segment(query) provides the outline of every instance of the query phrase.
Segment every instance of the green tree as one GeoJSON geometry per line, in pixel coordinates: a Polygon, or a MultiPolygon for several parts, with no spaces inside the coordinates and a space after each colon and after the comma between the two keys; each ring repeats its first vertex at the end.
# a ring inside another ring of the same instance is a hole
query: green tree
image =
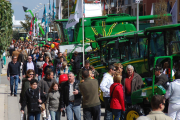
{"type": "Polygon", "coordinates": [[[4,0],[0,0],[0,55],[2,55],[3,51],[7,49],[7,46],[8,48],[12,39],[12,24],[13,26],[12,20],[12,16],[13,12],[11,3],[8,1],[4,0]]]}
{"type": "Polygon", "coordinates": [[[169,24],[169,17],[165,14],[167,14],[167,2],[164,0],[158,0],[160,1],[156,1],[155,6],[155,10],[154,11],[155,15],[158,15],[158,19],[155,19],[155,26],[160,26],[169,24]]]}
{"type": "Polygon", "coordinates": [[[23,20],[25,20],[24,24],[21,20],[20,22],[25,31],[28,32],[30,30],[31,18],[30,16],[26,15],[25,14],[25,19],[23,20]]]}

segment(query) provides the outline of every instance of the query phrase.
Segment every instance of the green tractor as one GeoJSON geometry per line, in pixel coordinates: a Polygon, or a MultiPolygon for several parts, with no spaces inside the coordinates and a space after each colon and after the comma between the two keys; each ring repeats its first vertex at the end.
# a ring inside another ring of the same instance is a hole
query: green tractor
{"type": "MultiPolygon", "coordinates": [[[[151,104],[150,106],[151,99],[153,95],[165,95],[166,91],[164,87],[160,85],[155,85],[155,70],[156,66],[161,66],[163,67],[164,62],[167,62],[167,60],[170,64],[170,71],[172,71],[173,71],[173,64],[179,64],[180,55],[178,53],[177,55],[165,56],[155,57],[154,59],[153,76],[153,77],[144,78],[147,83],[148,83],[147,87],[143,88],[132,93],[131,97],[132,105],[128,107],[127,108],[125,112],[125,116],[126,120],[134,120],[140,116],[143,115],[147,115],[151,110],[151,104]]],[[[173,81],[173,79],[172,72],[169,78],[169,82],[173,81]]]]}
{"type": "MultiPolygon", "coordinates": [[[[100,73],[99,80],[101,80],[102,76],[106,71],[107,73],[107,66],[115,63],[119,63],[123,64],[125,72],[126,66],[130,64],[134,66],[135,71],[143,77],[144,85],[145,87],[149,86],[148,81],[144,78],[148,77],[152,77],[153,73],[154,57],[164,56],[175,55],[180,52],[179,33],[180,24],[175,24],[177,25],[168,25],[157,27],[151,27],[144,30],[146,31],[141,31],[125,33],[119,35],[115,35],[106,37],[99,38],[96,40],[100,46],[100,48],[101,64],[95,66],[95,69],[100,73]],[[171,43],[171,47],[169,46],[171,43]]],[[[102,97],[101,95],[101,100],[103,101],[102,97]]]]}
{"type": "MultiPolygon", "coordinates": [[[[135,23],[136,19],[136,17],[133,17],[126,14],[118,14],[116,15],[112,14],[114,15],[101,16],[97,17],[93,17],[85,18],[84,21],[84,27],[85,31],[84,32],[84,36],[85,44],[89,45],[91,48],[91,50],[87,50],[85,53],[87,59],[88,57],[91,62],[91,65],[96,66],[96,65],[101,63],[100,60],[100,56],[99,54],[94,54],[95,51],[97,53],[97,50],[99,50],[99,43],[98,45],[96,39],[102,37],[107,37],[113,35],[119,35],[123,33],[128,32],[136,31],[135,23]]],[[[58,20],[54,21],[56,29],[57,29],[58,35],[60,39],[61,44],[60,47],[60,49],[62,45],[66,45],[66,47],[72,48],[67,45],[74,45],[82,44],[82,21],[80,18],[80,22],[73,26],[67,29],[65,29],[68,19],[61,19],[63,20],[58,20]]],[[[139,19],[141,21],[145,21],[158,18],[158,16],[154,15],[150,15],[146,16],[140,16],[139,19]]],[[[146,27],[144,26],[149,27],[152,25],[148,24],[141,24],[140,27],[140,29],[144,29],[146,27]]],[[[167,14],[167,16],[170,16],[170,14],[167,14]]],[[[69,60],[72,58],[68,58],[69,60]]],[[[78,52],[82,53],[81,51],[78,52]]],[[[71,49],[74,49],[74,46],[73,48],[71,49]]]]}

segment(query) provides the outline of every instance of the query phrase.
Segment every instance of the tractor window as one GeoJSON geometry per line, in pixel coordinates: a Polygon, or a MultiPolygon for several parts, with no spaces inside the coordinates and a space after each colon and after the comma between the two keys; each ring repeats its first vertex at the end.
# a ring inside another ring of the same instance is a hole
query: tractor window
{"type": "Polygon", "coordinates": [[[147,49],[148,45],[147,38],[139,38],[139,48],[140,54],[140,58],[144,58],[142,57],[147,56],[147,49]]]}
{"type": "Polygon", "coordinates": [[[119,62],[119,57],[120,59],[119,54],[119,50],[114,47],[111,47],[109,51],[111,53],[109,55],[111,56],[109,58],[111,59],[108,60],[109,64],[113,64],[114,63],[119,62]]]}
{"type": "Polygon", "coordinates": [[[139,58],[139,51],[138,42],[135,42],[134,39],[130,39],[130,47],[131,53],[130,51],[131,57],[130,55],[131,58],[129,59],[134,59],[139,58]]]}
{"type": "Polygon", "coordinates": [[[128,46],[121,46],[120,49],[120,53],[121,51],[120,56],[120,62],[128,61],[129,60],[128,51],[128,46]]]}
{"type": "Polygon", "coordinates": [[[62,23],[61,26],[62,31],[66,40],[69,40],[69,42],[74,42],[74,38],[73,40],[74,34],[74,26],[71,27],[67,29],[65,29],[66,27],[67,21],[65,22],[60,22],[62,23]]]}
{"type": "Polygon", "coordinates": [[[162,56],[166,55],[165,52],[164,43],[165,45],[164,41],[164,37],[163,33],[152,33],[151,35],[150,46],[151,51],[150,49],[151,53],[150,54],[155,57],[156,56],[162,56]]]}
{"type": "Polygon", "coordinates": [[[166,34],[166,38],[167,44],[166,45],[167,51],[167,55],[170,55],[169,50],[171,50],[172,54],[176,54],[180,52],[180,35],[179,30],[170,30],[172,31],[167,31],[166,34]],[[173,42],[171,46],[170,47],[169,49],[169,45],[172,41],[173,42]]]}

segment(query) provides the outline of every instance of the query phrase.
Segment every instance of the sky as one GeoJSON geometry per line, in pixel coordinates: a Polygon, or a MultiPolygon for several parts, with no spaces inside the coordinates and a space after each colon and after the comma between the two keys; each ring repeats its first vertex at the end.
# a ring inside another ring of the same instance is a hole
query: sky
{"type": "MultiPolygon", "coordinates": [[[[40,11],[38,12],[39,14],[39,18],[42,18],[43,14],[44,6],[45,3],[46,7],[46,12],[50,11],[49,10],[49,4],[48,6],[49,0],[10,0],[10,1],[12,4],[12,8],[14,11],[15,19],[18,20],[24,20],[25,18],[25,13],[22,6],[24,6],[31,10],[35,9],[34,11],[33,13],[37,11],[40,11]],[[38,4],[41,3],[43,4],[38,4]],[[38,8],[36,9],[34,8],[38,8]]],[[[51,9],[52,11],[53,0],[50,0],[51,5],[51,9]]],[[[56,0],[53,1],[56,3],[56,0]]],[[[30,15],[29,13],[28,15],[30,15]]]]}

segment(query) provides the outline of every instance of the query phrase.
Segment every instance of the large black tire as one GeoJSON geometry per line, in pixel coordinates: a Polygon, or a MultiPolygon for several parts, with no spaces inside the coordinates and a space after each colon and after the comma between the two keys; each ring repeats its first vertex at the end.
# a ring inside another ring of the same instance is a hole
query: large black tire
{"type": "Polygon", "coordinates": [[[133,105],[131,106],[130,106],[126,109],[125,114],[124,118],[125,116],[125,120],[136,120],[139,116],[143,116],[144,114],[144,110],[138,105],[133,105]]]}

